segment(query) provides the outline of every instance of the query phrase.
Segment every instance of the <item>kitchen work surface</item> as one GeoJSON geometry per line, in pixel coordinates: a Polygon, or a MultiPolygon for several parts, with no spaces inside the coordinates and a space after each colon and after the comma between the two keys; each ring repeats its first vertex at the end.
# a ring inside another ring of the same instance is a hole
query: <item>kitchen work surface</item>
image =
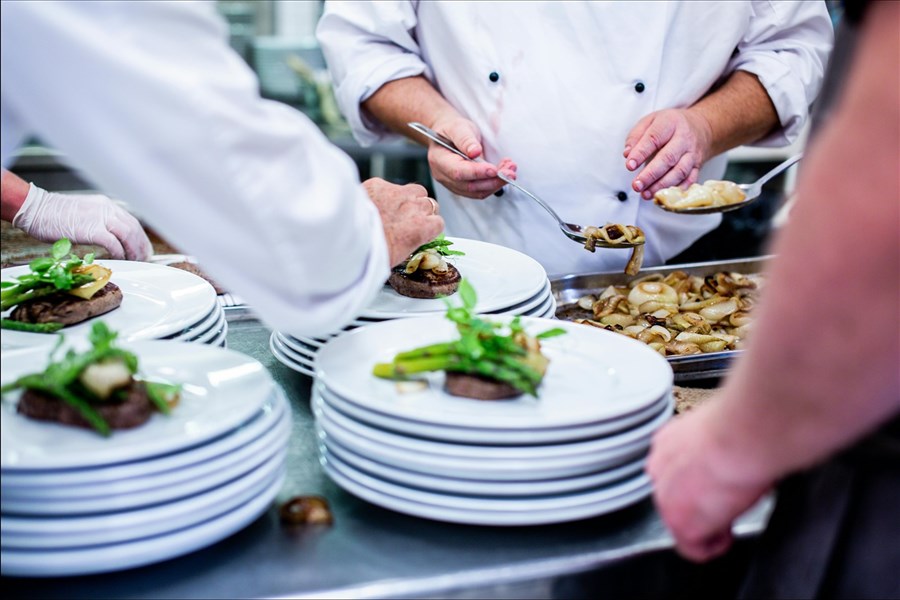
{"type": "MultiPolygon", "coordinates": [[[[345,492],[330,480],[320,465],[310,396],[312,380],[280,364],[268,349],[271,331],[239,311],[229,314],[228,347],[256,358],[268,369],[289,399],[293,420],[288,450],[286,479],[270,508],[258,519],[230,537],[205,549],[146,567],[98,575],[64,578],[2,578],[5,597],[75,598],[308,597],[312,598],[467,597],[551,597],[554,578],[641,560],[650,553],[669,550],[673,545],[649,498],[631,507],[590,519],[550,525],[504,528],[453,524],[408,516],[378,507],[345,492]],[[278,518],[278,505],[297,495],[321,495],[329,501],[334,520],[332,525],[283,525],[278,518]]],[[[735,529],[739,537],[752,538],[762,530],[771,504],[765,501],[742,518],[735,529]]]]}

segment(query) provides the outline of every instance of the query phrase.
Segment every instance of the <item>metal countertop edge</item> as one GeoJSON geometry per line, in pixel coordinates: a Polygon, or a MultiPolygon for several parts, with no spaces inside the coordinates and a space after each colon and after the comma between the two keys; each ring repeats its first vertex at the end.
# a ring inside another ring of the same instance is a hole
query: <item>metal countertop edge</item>
{"type": "MultiPolygon", "coordinates": [[[[418,595],[433,595],[484,587],[527,582],[565,575],[575,575],[620,560],[635,558],[660,551],[674,550],[674,541],[668,531],[664,538],[617,549],[586,553],[578,556],[526,562],[507,567],[479,569],[405,581],[392,580],[357,586],[349,586],[325,591],[297,593],[264,597],[274,600],[302,599],[344,599],[348,598],[373,599],[414,597],[418,595]]],[[[761,533],[772,507],[772,499],[769,495],[751,508],[737,521],[732,530],[736,539],[750,537],[761,533]],[[766,517],[761,524],[755,517],[758,511],[766,512],[766,517]]]]}

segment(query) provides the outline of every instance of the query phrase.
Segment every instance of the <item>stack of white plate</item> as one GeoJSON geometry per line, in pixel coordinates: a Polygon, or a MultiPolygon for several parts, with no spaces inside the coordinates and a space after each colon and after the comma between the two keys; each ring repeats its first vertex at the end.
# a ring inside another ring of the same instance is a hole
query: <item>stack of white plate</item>
{"type": "MultiPolygon", "coordinates": [[[[216,347],[160,341],[143,341],[124,346],[138,354],[141,373],[149,378],[182,383],[181,401],[168,416],[155,413],[147,423],[130,430],[118,430],[106,438],[90,430],[30,419],[15,413],[15,394],[6,395],[0,412],[0,568],[5,576],[61,576],[113,571],[161,561],[210,545],[249,524],[267,509],[282,485],[291,417],[288,403],[262,364],[239,353],[216,347]]],[[[7,384],[19,376],[44,368],[47,354],[41,347],[2,353],[2,384],[7,384]]]]}
{"type": "MultiPolygon", "coordinates": [[[[112,270],[111,281],[122,290],[123,300],[119,307],[105,314],[75,325],[69,326],[54,334],[35,333],[3,329],[0,337],[4,349],[54,345],[62,334],[67,340],[86,339],[95,320],[104,320],[119,336],[119,340],[169,339],[225,346],[228,327],[223,308],[217,303],[215,289],[205,280],[189,272],[157,264],[127,261],[103,260],[95,262],[112,270]]],[[[29,272],[27,265],[2,269],[2,280],[6,281],[29,272]]]]}
{"type": "Polygon", "coordinates": [[[643,470],[652,435],[669,419],[673,411],[672,372],[665,359],[640,342],[614,333],[566,322],[534,318],[522,319],[532,335],[556,326],[565,329],[567,334],[542,341],[542,350],[551,361],[537,398],[525,395],[510,400],[482,401],[452,396],[443,391],[444,373],[428,374],[425,387],[409,392],[411,386],[373,377],[372,368],[378,362],[390,362],[397,352],[457,338],[453,323],[437,318],[395,320],[362,328],[337,337],[319,352],[313,398],[322,464],[333,480],[347,491],[380,506],[408,514],[451,522],[486,525],[532,525],[567,521],[600,515],[639,501],[651,493],[650,481],[643,470]]]}
{"type": "MultiPolygon", "coordinates": [[[[555,314],[556,304],[546,272],[538,262],[526,255],[506,247],[479,241],[459,238],[447,238],[454,242],[451,249],[465,252],[464,256],[451,256],[451,262],[473,286],[478,296],[476,312],[486,314],[553,318],[555,314]]],[[[446,314],[447,305],[443,299],[418,299],[402,296],[387,284],[362,314],[342,330],[322,337],[295,337],[282,332],[273,332],[270,341],[270,350],[279,362],[303,374],[314,376],[315,357],[324,344],[341,333],[388,320],[410,317],[429,317],[446,314]]],[[[459,304],[452,295],[449,301],[459,304]]]]}

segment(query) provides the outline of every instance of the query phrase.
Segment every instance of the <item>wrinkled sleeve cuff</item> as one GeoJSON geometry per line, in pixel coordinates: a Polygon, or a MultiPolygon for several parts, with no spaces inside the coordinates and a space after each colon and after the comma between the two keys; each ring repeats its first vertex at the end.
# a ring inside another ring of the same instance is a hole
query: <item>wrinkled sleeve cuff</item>
{"type": "Polygon", "coordinates": [[[740,70],[748,72],[756,76],[765,89],[776,110],[781,126],[765,137],[750,145],[765,147],[785,146],[794,142],[799,136],[808,115],[809,107],[806,103],[806,93],[801,81],[792,74],[790,66],[778,58],[777,53],[770,51],[749,51],[738,56],[729,66],[728,72],[740,70]]]}
{"type": "Polygon", "coordinates": [[[366,115],[361,104],[372,96],[377,90],[390,81],[424,74],[430,77],[430,72],[426,65],[418,56],[408,53],[403,53],[390,56],[378,55],[377,59],[355,68],[335,90],[337,99],[357,141],[363,146],[368,146],[383,140],[401,137],[366,115]]]}

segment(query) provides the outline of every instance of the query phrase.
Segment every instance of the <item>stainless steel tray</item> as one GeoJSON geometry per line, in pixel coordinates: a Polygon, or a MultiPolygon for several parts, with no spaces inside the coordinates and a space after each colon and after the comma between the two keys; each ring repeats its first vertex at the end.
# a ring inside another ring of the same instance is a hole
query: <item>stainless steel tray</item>
{"type": "MultiPolygon", "coordinates": [[[[738,272],[744,274],[760,273],[772,256],[766,256],[739,260],[671,265],[643,269],[638,276],[630,276],[620,272],[610,272],[568,275],[551,279],[551,289],[558,305],[557,314],[586,294],[597,293],[610,285],[624,285],[631,280],[655,273],[666,274],[680,270],[693,275],[703,276],[721,271],[738,272]]],[[[732,364],[744,351],[738,350],[694,355],[666,357],[674,372],[675,381],[680,382],[719,377],[725,374],[732,364]]]]}

